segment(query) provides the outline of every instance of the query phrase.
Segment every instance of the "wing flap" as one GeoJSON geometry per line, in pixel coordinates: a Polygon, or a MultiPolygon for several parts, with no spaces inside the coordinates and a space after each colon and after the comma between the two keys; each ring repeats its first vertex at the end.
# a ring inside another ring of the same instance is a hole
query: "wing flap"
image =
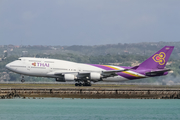
{"type": "Polygon", "coordinates": [[[119,72],[122,72],[127,71],[132,69],[124,69],[122,70],[114,70],[102,71],[102,74],[103,78],[112,77],[117,76],[118,71],[119,72]]]}
{"type": "Polygon", "coordinates": [[[131,69],[125,69],[121,70],[114,70],[102,71],[104,73],[114,73],[126,71],[130,70],[131,69]]]}

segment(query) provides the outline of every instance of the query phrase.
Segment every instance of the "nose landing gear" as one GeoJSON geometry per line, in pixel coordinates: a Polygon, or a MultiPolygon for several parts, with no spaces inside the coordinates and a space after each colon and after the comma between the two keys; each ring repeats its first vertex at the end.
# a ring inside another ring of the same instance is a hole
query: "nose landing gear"
{"type": "Polygon", "coordinates": [[[25,82],[24,77],[23,75],[21,81],[22,83],[25,82]]]}

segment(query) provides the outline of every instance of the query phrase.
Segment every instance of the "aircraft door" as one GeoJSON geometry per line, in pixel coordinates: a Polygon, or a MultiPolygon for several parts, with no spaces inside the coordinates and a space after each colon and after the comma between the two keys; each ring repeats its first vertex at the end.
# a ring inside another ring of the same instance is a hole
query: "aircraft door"
{"type": "Polygon", "coordinates": [[[82,70],[79,66],[77,70],[78,72],[82,72],[82,70]]]}
{"type": "MultiPolygon", "coordinates": [[[[28,64],[27,65],[27,70],[30,71],[31,67],[31,63],[28,64]]],[[[36,63],[32,63],[34,65],[36,63]]]]}

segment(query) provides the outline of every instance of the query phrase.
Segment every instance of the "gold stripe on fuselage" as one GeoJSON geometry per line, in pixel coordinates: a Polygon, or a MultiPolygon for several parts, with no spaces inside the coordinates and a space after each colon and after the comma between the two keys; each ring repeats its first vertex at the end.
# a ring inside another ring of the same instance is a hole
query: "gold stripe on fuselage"
{"type": "MultiPolygon", "coordinates": [[[[145,78],[145,76],[142,76],[135,73],[131,73],[130,71],[124,71],[121,73],[123,73],[136,77],[145,78]]],[[[117,68],[112,66],[106,65],[102,65],[110,68],[111,68],[115,70],[121,70],[117,68]]]]}

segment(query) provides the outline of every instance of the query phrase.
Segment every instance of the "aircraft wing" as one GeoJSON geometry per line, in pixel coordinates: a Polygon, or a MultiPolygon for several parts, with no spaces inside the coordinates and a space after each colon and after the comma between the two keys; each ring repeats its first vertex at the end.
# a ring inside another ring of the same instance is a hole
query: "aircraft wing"
{"type": "MultiPolygon", "coordinates": [[[[54,71],[56,72],[52,72],[48,73],[48,75],[63,76],[65,74],[73,74],[77,75],[81,78],[88,77],[89,76],[91,72],[95,73],[95,72],[99,73],[98,71],[93,71],[85,72],[68,72],[54,71]]],[[[117,73],[120,72],[127,71],[131,69],[124,69],[122,70],[115,70],[101,71],[100,75],[101,73],[101,76],[104,78],[110,77],[117,76],[117,73]]]]}
{"type": "MultiPolygon", "coordinates": [[[[110,75],[108,74],[115,75],[116,77],[117,74],[115,73],[131,70],[129,69],[125,69],[121,70],[114,70],[102,71],[103,72],[100,74],[104,75],[110,75]]],[[[79,74],[84,75],[90,74],[90,72],[79,72],[79,74]]],[[[96,71],[91,71],[94,72],[96,71]]]]}
{"type": "Polygon", "coordinates": [[[63,76],[65,74],[78,74],[78,72],[65,72],[57,71],[53,71],[55,72],[50,72],[46,74],[50,76],[55,76],[53,75],[58,76],[63,76]]]}
{"type": "Polygon", "coordinates": [[[78,74],[78,72],[54,72],[54,75],[60,76],[66,74],[78,74]]]}
{"type": "Polygon", "coordinates": [[[117,73],[120,72],[131,70],[132,69],[125,69],[121,70],[114,70],[102,71],[102,74],[103,78],[111,77],[116,76],[117,76],[117,73]]]}
{"type": "Polygon", "coordinates": [[[107,72],[107,74],[110,73],[110,74],[120,72],[127,71],[131,69],[125,69],[121,70],[112,70],[104,71],[102,72],[106,74],[107,72]]]}

